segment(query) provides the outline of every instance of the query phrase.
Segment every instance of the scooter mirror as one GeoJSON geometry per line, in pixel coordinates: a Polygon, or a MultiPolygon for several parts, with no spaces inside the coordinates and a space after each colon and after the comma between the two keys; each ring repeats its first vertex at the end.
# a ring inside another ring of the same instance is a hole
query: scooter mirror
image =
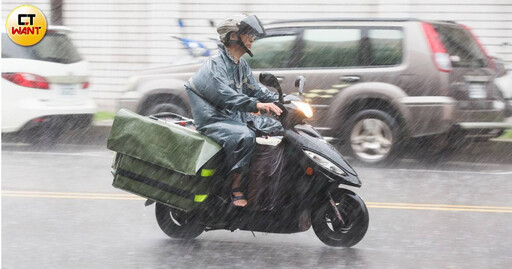
{"type": "Polygon", "coordinates": [[[297,87],[300,95],[301,95],[302,97],[305,83],[305,78],[301,75],[300,75],[296,77],[295,83],[295,87],[297,87]]]}
{"type": "Polygon", "coordinates": [[[278,91],[279,95],[279,101],[282,103],[284,103],[283,97],[283,93],[279,83],[276,77],[272,74],[268,72],[263,72],[259,74],[259,79],[262,84],[268,87],[272,87],[276,89],[278,91]]]}

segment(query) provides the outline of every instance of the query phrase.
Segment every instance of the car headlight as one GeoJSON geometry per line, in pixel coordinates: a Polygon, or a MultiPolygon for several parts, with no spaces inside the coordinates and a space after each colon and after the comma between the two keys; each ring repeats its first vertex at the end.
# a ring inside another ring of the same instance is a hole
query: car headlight
{"type": "Polygon", "coordinates": [[[330,161],[320,155],[313,152],[307,150],[303,150],[310,159],[311,159],[317,164],[321,166],[329,171],[338,175],[344,176],[348,175],[345,172],[336,165],[330,161]]]}
{"type": "Polygon", "coordinates": [[[304,115],[305,117],[310,118],[314,115],[313,114],[311,107],[308,103],[296,101],[291,101],[291,103],[295,105],[304,115]]]}

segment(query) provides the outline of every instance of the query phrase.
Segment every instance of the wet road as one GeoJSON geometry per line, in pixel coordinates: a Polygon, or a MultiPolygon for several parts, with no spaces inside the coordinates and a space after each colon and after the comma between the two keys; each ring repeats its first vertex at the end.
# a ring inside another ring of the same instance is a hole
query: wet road
{"type": "Polygon", "coordinates": [[[323,245],[311,230],[300,234],[280,235],[259,233],[218,231],[203,233],[194,241],[187,243],[168,238],[159,228],[154,217],[154,206],[144,207],[142,199],[113,188],[110,172],[111,152],[96,146],[60,146],[49,151],[38,151],[26,146],[2,145],[2,268],[238,268],[242,267],[255,268],[279,267],[287,268],[512,268],[512,163],[485,163],[452,161],[432,167],[406,159],[395,167],[383,169],[355,166],[363,181],[363,188],[354,190],[367,202],[370,213],[370,226],[366,237],[352,249],[338,249],[323,245]]]}

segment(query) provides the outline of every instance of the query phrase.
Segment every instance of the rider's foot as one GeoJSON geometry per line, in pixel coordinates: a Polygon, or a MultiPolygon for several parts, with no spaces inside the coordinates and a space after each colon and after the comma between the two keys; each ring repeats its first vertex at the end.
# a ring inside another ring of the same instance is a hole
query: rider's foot
{"type": "Polygon", "coordinates": [[[233,202],[232,203],[234,206],[239,207],[243,207],[247,206],[247,202],[248,203],[244,194],[237,189],[233,189],[232,191],[231,198],[233,202]]]}

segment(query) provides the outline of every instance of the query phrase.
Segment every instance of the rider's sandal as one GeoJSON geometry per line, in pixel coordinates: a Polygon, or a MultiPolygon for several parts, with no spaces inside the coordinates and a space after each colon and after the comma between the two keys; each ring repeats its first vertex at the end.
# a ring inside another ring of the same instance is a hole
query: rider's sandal
{"type": "Polygon", "coordinates": [[[247,199],[244,194],[236,196],[235,194],[234,196],[234,192],[242,192],[242,189],[238,187],[239,188],[233,188],[231,191],[231,196],[232,204],[233,206],[242,208],[247,206],[248,205],[242,206],[238,206],[234,204],[235,201],[242,200],[246,200],[247,202],[247,199]]]}

